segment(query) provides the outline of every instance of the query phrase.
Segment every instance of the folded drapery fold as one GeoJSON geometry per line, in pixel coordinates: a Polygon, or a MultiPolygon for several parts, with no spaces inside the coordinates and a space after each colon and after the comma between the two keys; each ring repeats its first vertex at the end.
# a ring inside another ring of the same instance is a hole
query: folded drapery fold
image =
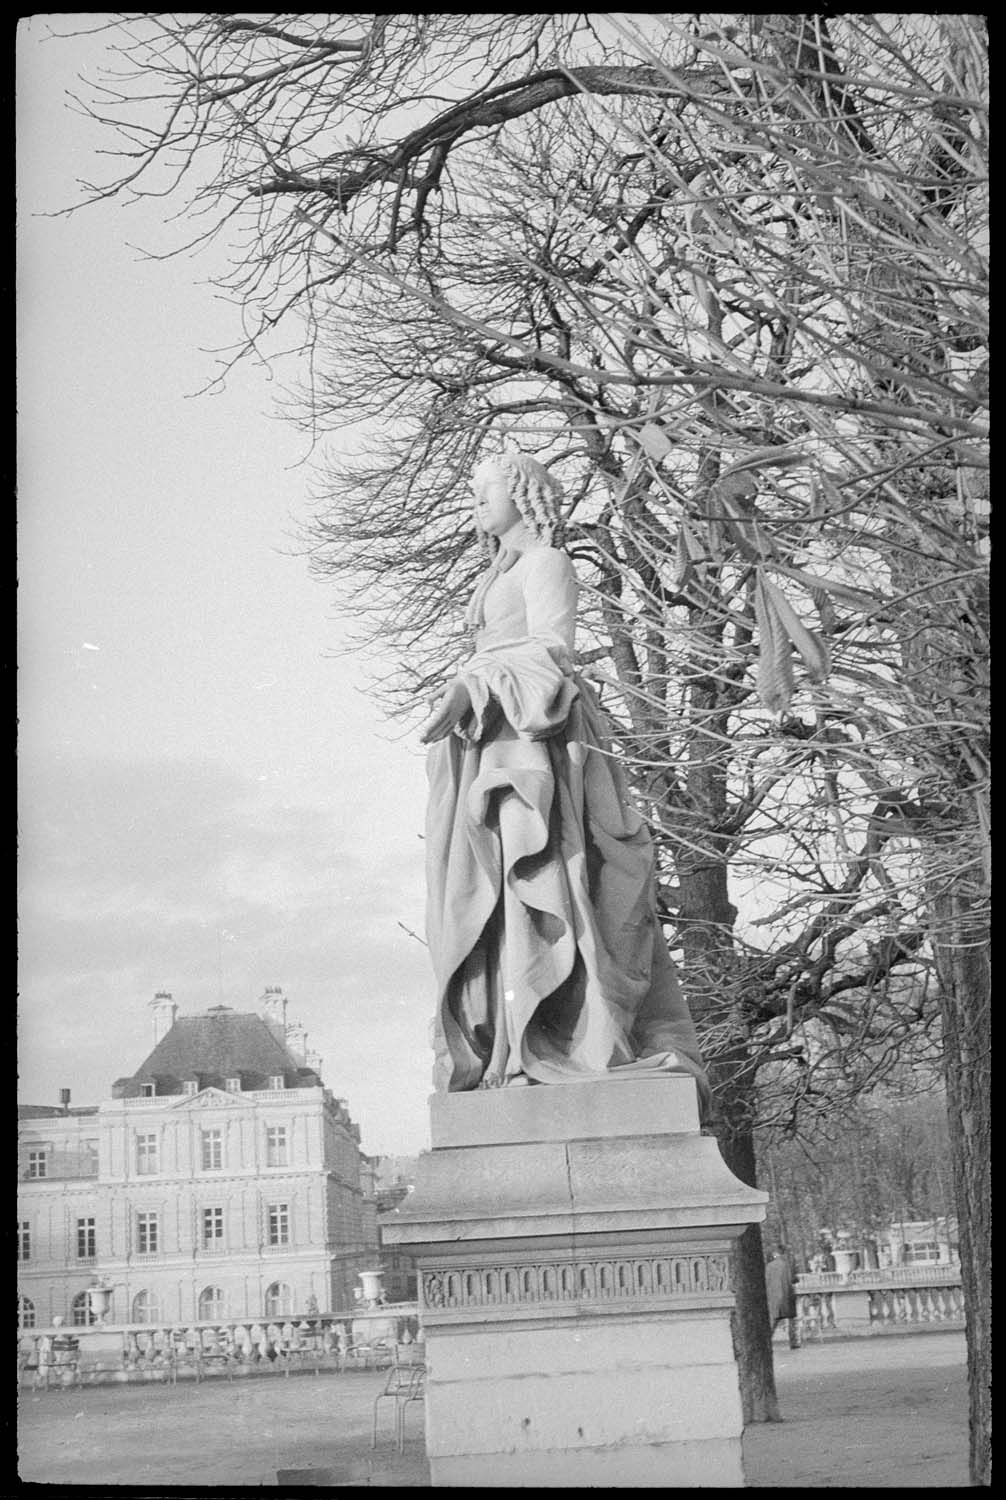
{"type": "Polygon", "coordinates": [[[542,546],[495,576],[483,599],[485,624],[460,672],[473,707],[455,732],[432,746],[428,760],[427,933],[438,985],[435,1031],[435,1083],[440,1090],[462,1090],[523,1076],[540,1084],[617,1072],[689,1071],[707,1089],[696,1036],[656,915],[653,848],[645,822],[629,803],[620,766],[609,750],[606,721],[592,687],[571,666],[576,597],[575,575],[566,554],[542,546]]]}

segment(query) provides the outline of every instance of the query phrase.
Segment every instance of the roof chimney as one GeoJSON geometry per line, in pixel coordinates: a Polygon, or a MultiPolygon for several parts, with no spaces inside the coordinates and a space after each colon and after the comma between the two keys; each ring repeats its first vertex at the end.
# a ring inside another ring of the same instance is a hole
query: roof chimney
{"type": "Polygon", "coordinates": [[[153,1013],[154,1038],[155,1046],[168,1033],[174,1024],[177,1013],[177,1007],[170,993],[162,991],[156,994],[149,1006],[153,1013]]]}
{"type": "Polygon", "coordinates": [[[280,1041],[285,1043],[286,1037],[286,1015],[287,1001],[280,986],[269,986],[265,990],[260,1002],[264,1017],[280,1041]]]}
{"type": "Polygon", "coordinates": [[[297,1062],[302,1065],[306,1065],[307,1041],[306,1027],[301,1022],[290,1022],[286,1029],[286,1044],[290,1052],[297,1062]]]}
{"type": "Polygon", "coordinates": [[[71,1090],[68,1088],[60,1088],[59,1093],[60,1104],[64,1113],[68,1113],[71,1097],[71,1090]]]}

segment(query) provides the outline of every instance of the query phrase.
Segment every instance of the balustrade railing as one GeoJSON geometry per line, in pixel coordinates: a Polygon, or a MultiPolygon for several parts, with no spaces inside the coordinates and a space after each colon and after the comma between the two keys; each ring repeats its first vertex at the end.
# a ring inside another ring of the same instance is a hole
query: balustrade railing
{"type": "MultiPolygon", "coordinates": [[[[46,1388],[114,1380],[177,1380],[179,1376],[236,1375],[301,1367],[344,1371],[390,1363],[394,1344],[422,1339],[416,1303],[397,1303],[374,1308],[289,1316],[195,1320],[167,1323],[94,1324],[86,1327],[40,1327],[18,1331],[18,1381],[46,1388]]],[[[964,1308],[959,1265],[937,1265],[800,1276],[796,1283],[797,1312],[802,1338],[893,1332],[915,1328],[964,1327],[964,1308]]]]}
{"type": "Polygon", "coordinates": [[[959,1281],[954,1285],[915,1285],[902,1288],[876,1287],[870,1289],[871,1309],[871,1321],[881,1326],[920,1323],[937,1324],[949,1322],[964,1323],[963,1289],[959,1281]]]}
{"type": "Polygon", "coordinates": [[[902,1266],[897,1268],[873,1268],[854,1270],[848,1278],[851,1283],[859,1285],[888,1286],[894,1284],[911,1286],[928,1285],[960,1284],[960,1267],[958,1262],[945,1262],[902,1266]]]}
{"type": "Polygon", "coordinates": [[[959,1264],[944,1264],[854,1271],[846,1275],[837,1272],[817,1273],[797,1278],[796,1289],[797,1314],[803,1339],[846,1334],[872,1334],[942,1326],[960,1328],[964,1326],[964,1305],[959,1264]]]}
{"type": "Polygon", "coordinates": [[[290,1316],[182,1321],[168,1324],[98,1324],[68,1328],[62,1326],[21,1329],[18,1334],[18,1383],[48,1388],[115,1380],[177,1380],[180,1375],[201,1379],[214,1372],[228,1375],[290,1370],[297,1367],[343,1371],[391,1364],[393,1345],[421,1339],[417,1303],[387,1305],[376,1310],[290,1316]]]}

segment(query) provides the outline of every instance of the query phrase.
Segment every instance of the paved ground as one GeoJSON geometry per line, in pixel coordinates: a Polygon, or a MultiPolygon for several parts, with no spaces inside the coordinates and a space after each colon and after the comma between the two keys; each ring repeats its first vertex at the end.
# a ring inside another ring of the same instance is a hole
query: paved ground
{"type": "Polygon", "coordinates": [[[944,1332],[890,1335],[809,1345],[797,1351],[775,1348],[775,1369],[783,1422],[748,1427],[744,1439],[745,1473],[749,1487],[968,1487],[968,1413],[964,1333],[944,1332]]]}
{"type": "MultiPolygon", "coordinates": [[[[164,1386],[97,1386],[78,1390],[23,1393],[20,1406],[19,1475],[22,1482],[57,1486],[136,1487],[156,1495],[175,1488],[196,1496],[216,1487],[276,1487],[281,1471],[286,1485],[318,1482],[334,1485],[428,1486],[420,1406],[408,1408],[406,1451],[399,1457],[391,1439],[391,1403],[380,1406],[378,1449],[369,1448],[373,1403],[384,1376],[365,1372],[315,1375],[305,1372],[286,1378],[275,1375],[164,1386]]],[[[967,1413],[964,1336],[942,1332],[816,1344],[794,1352],[776,1347],[776,1373],[784,1421],[749,1428],[743,1440],[748,1487],[967,1487],[967,1413]]]]}

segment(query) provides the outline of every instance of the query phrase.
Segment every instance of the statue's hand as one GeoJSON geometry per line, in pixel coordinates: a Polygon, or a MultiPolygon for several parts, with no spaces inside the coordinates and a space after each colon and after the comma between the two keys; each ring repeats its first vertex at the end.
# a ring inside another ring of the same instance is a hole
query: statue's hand
{"type": "Polygon", "coordinates": [[[426,744],[444,739],[472,708],[470,693],[462,680],[458,677],[448,688],[437,704],[431,717],[424,723],[419,732],[420,743],[426,744]]]}

